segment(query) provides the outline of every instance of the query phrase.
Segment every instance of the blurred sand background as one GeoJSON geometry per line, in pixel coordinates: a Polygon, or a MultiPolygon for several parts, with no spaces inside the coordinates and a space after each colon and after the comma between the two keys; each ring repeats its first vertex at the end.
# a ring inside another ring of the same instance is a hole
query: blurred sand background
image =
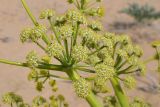
{"type": "MultiPolygon", "coordinates": [[[[135,43],[140,44],[143,48],[145,52],[144,59],[151,55],[154,51],[152,49],[149,44],[153,40],[160,39],[160,20],[154,21],[151,26],[130,26],[134,20],[130,17],[124,14],[118,13],[122,8],[128,6],[128,3],[136,2],[137,3],[143,4],[147,3],[155,8],[160,11],[160,0],[105,0],[101,5],[105,7],[106,13],[105,17],[102,20],[106,30],[119,33],[125,33],[130,35],[135,43]]],[[[22,29],[27,26],[31,26],[32,24],[21,4],[19,0],[0,0],[0,58],[4,58],[17,61],[25,60],[25,55],[26,57],[27,52],[34,49],[41,52],[36,46],[31,43],[29,43],[22,45],[19,40],[19,34],[22,29]]],[[[31,102],[31,99],[36,95],[42,95],[47,98],[52,93],[48,90],[45,89],[42,93],[35,91],[33,82],[29,82],[27,79],[27,76],[29,69],[13,66],[2,64],[0,64],[0,98],[5,92],[12,91],[22,96],[27,102],[31,102]]],[[[130,97],[138,96],[143,98],[150,103],[155,107],[160,107],[160,103],[159,101],[160,97],[157,91],[152,89],[152,85],[156,84],[158,80],[158,74],[155,73],[153,67],[157,65],[155,63],[151,63],[148,67],[148,71],[147,76],[142,78],[138,78],[139,82],[138,87],[134,90],[129,91],[128,93],[130,97]],[[146,80],[146,77],[151,79],[146,80]]],[[[68,4],[63,0],[26,0],[28,3],[32,11],[37,18],[39,14],[42,9],[51,8],[55,9],[58,12],[62,13],[68,8],[68,4]]],[[[66,82],[58,81],[59,88],[58,92],[63,94],[66,98],[70,105],[70,107],[89,107],[89,105],[84,101],[78,98],[73,92],[72,86],[66,82]]],[[[0,100],[0,107],[7,107],[5,104],[4,106],[0,100]]]]}

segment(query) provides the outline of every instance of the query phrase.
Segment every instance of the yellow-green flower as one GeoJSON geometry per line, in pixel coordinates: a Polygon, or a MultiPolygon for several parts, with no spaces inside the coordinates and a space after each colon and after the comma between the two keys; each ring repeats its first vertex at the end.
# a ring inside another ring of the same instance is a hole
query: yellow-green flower
{"type": "Polygon", "coordinates": [[[90,85],[84,78],[80,78],[80,79],[73,82],[73,85],[75,89],[76,94],[80,97],[82,98],[86,98],[90,93],[91,89],[90,85]]]}

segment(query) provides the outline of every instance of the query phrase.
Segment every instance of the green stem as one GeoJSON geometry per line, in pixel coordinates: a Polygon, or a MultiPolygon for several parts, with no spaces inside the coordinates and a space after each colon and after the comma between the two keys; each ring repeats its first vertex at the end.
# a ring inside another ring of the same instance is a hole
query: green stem
{"type": "Polygon", "coordinates": [[[34,25],[38,26],[39,25],[36,19],[31,12],[30,9],[27,4],[25,0],[21,0],[23,6],[31,19],[34,24],[34,25]]]}
{"type": "Polygon", "coordinates": [[[83,71],[90,73],[95,73],[95,71],[93,70],[82,67],[78,67],[77,69],[83,71]]]}
{"type": "Polygon", "coordinates": [[[80,8],[80,2],[79,4],[78,0],[76,0],[77,6],[79,10],[80,8]]]}
{"type": "Polygon", "coordinates": [[[39,42],[35,41],[35,45],[36,43],[42,50],[47,51],[45,49],[39,42]]]}
{"type": "MultiPolygon", "coordinates": [[[[58,71],[63,71],[64,67],[62,65],[58,65],[48,64],[43,63],[39,64],[36,68],[41,69],[53,70],[58,71]]],[[[27,63],[23,63],[19,62],[11,61],[3,59],[0,59],[0,63],[2,63],[12,65],[24,67],[30,67],[27,63]]]]}
{"type": "Polygon", "coordinates": [[[58,34],[51,20],[51,18],[48,19],[51,26],[52,31],[53,31],[58,42],[58,43],[62,44],[61,43],[59,39],[58,34]]]}
{"type": "Polygon", "coordinates": [[[116,96],[117,96],[119,103],[120,103],[121,107],[129,107],[129,102],[127,97],[122,89],[118,80],[119,79],[113,78],[111,79],[110,80],[112,85],[116,96]]]}
{"type": "Polygon", "coordinates": [[[94,54],[98,52],[107,46],[103,46],[93,52],[89,54],[89,56],[94,54]]]}
{"type": "Polygon", "coordinates": [[[79,28],[79,23],[77,23],[74,34],[73,35],[74,39],[73,44],[73,46],[75,46],[77,39],[78,32],[79,28]]]}
{"type": "Polygon", "coordinates": [[[69,59],[69,55],[68,42],[66,38],[64,41],[65,50],[66,50],[67,59],[69,59]]]}
{"type": "MultiPolygon", "coordinates": [[[[87,102],[89,103],[91,107],[103,107],[103,105],[102,105],[100,101],[99,103],[99,101],[96,97],[92,91],[90,93],[86,98],[87,102]]],[[[80,79],[80,78],[79,74],[75,71],[71,70],[70,70],[66,71],[66,72],[71,80],[74,81],[80,79]]]]}

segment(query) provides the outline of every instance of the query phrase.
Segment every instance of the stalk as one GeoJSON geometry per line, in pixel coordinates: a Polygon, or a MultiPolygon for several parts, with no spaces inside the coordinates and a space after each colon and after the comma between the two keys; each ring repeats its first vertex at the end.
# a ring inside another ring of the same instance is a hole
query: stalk
{"type": "MultiPolygon", "coordinates": [[[[58,65],[48,64],[42,63],[37,66],[36,67],[36,68],[41,69],[53,70],[58,71],[63,71],[64,67],[62,65],[58,65]]],[[[24,67],[29,67],[27,68],[31,67],[26,63],[19,62],[11,61],[3,59],[0,59],[0,63],[2,63],[12,65],[24,67]]]]}
{"type": "MultiPolygon", "coordinates": [[[[91,91],[89,95],[86,97],[86,101],[90,104],[91,107],[103,107],[103,105],[101,103],[96,97],[92,91],[91,91]]],[[[71,70],[67,70],[66,72],[70,79],[73,81],[80,79],[80,78],[79,74],[75,71],[71,70]]]]}
{"type": "Polygon", "coordinates": [[[128,99],[120,85],[119,81],[115,78],[111,78],[113,79],[110,79],[112,85],[116,96],[117,96],[119,102],[121,106],[122,107],[129,107],[129,103],[128,99]]]}
{"type": "Polygon", "coordinates": [[[30,10],[30,9],[27,4],[25,0],[21,0],[22,4],[30,18],[34,24],[34,25],[38,26],[39,25],[36,19],[33,15],[31,11],[30,10]]]}

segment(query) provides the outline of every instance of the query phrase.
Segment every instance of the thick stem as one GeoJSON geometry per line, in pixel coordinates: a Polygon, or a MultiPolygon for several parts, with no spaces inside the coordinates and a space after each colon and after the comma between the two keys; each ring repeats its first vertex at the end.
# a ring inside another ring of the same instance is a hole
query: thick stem
{"type": "Polygon", "coordinates": [[[129,102],[127,97],[122,89],[118,80],[119,79],[113,78],[111,79],[110,80],[112,85],[116,96],[117,96],[119,103],[120,103],[121,107],[129,107],[129,102]]]}
{"type": "MultiPolygon", "coordinates": [[[[48,64],[43,63],[39,64],[36,68],[41,69],[53,70],[58,71],[63,71],[64,67],[62,65],[58,65],[48,64]]],[[[27,68],[31,67],[26,63],[23,63],[19,62],[11,61],[3,59],[0,59],[0,63],[2,63],[12,65],[24,67],[29,67],[27,68]]]]}
{"type": "MultiPolygon", "coordinates": [[[[103,105],[101,103],[96,97],[92,91],[91,91],[89,95],[86,97],[86,101],[90,104],[91,107],[103,107],[103,105]]],[[[74,81],[80,79],[80,77],[77,72],[72,70],[70,70],[66,71],[66,72],[71,80],[74,81]]]]}

